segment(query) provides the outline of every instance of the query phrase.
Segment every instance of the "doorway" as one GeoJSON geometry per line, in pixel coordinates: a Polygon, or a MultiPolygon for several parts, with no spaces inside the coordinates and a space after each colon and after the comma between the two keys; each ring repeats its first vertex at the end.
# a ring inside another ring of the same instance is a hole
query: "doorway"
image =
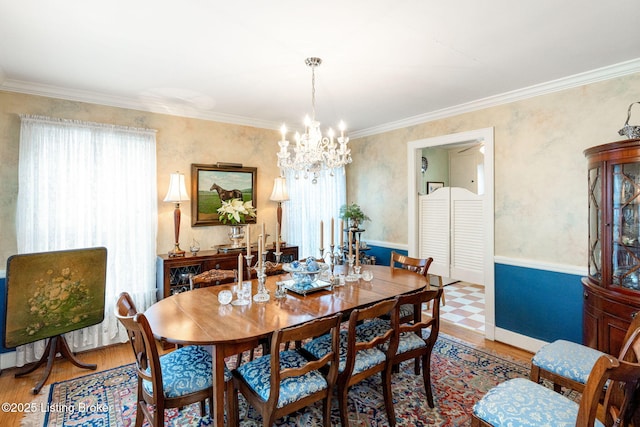
{"type": "Polygon", "coordinates": [[[417,256],[418,252],[419,215],[418,200],[421,181],[419,177],[422,166],[422,149],[431,147],[450,148],[458,146],[466,146],[477,143],[484,145],[484,161],[483,165],[484,173],[483,216],[482,220],[485,238],[483,252],[485,299],[485,338],[493,340],[495,336],[495,307],[494,258],[494,183],[493,176],[494,154],[494,128],[486,128],[477,130],[418,140],[409,142],[407,152],[408,176],[408,251],[410,256],[417,256]]]}

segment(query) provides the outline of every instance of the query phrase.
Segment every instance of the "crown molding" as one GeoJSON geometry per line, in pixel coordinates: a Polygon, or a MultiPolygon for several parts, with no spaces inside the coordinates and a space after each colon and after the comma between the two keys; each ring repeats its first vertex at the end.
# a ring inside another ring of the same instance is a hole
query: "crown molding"
{"type": "Polygon", "coordinates": [[[170,104],[153,97],[142,97],[134,99],[101,93],[60,87],[10,79],[2,81],[2,71],[0,68],[0,90],[67,100],[142,111],[227,123],[275,130],[279,129],[280,124],[270,121],[229,114],[199,110],[195,108],[190,108],[183,105],[170,104]]]}
{"type": "MultiPolygon", "coordinates": [[[[580,86],[640,72],[640,58],[562,78],[458,105],[422,114],[349,133],[351,139],[369,136],[412,126],[461,114],[517,101],[580,86]]],[[[6,78],[4,71],[0,67],[0,90],[102,105],[219,122],[275,130],[279,129],[280,123],[230,114],[198,110],[180,105],[168,104],[155,98],[145,98],[133,99],[100,93],[40,84],[6,78]]]]}
{"type": "Polygon", "coordinates": [[[593,70],[567,77],[485,98],[419,115],[353,132],[348,136],[352,139],[369,136],[412,126],[457,115],[530,98],[559,91],[640,72],[640,58],[593,70]]]}

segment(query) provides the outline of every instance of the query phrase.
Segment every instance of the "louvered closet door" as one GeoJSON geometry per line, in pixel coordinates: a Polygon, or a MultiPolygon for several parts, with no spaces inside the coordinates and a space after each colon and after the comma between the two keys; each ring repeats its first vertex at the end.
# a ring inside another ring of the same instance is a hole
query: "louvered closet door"
{"type": "Polygon", "coordinates": [[[478,284],[484,284],[483,261],[484,251],[483,201],[481,197],[465,189],[445,187],[438,190],[431,194],[420,196],[419,201],[420,232],[419,239],[419,258],[433,257],[434,261],[429,269],[429,273],[457,280],[467,281],[478,284]]]}
{"type": "Polygon", "coordinates": [[[437,189],[433,194],[419,196],[419,222],[420,226],[419,245],[419,258],[425,258],[432,257],[433,261],[429,269],[429,273],[445,277],[449,277],[450,265],[449,218],[450,210],[450,196],[449,187],[437,189]]]}
{"type": "Polygon", "coordinates": [[[451,223],[451,254],[450,277],[460,280],[478,284],[484,284],[483,266],[484,244],[483,205],[482,197],[463,188],[453,187],[451,191],[450,219],[451,223]]]}

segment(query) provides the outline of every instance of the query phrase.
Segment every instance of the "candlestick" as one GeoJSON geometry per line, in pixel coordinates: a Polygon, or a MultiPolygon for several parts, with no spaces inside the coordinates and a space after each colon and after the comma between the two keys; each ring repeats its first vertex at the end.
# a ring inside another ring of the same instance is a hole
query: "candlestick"
{"type": "Polygon", "coordinates": [[[258,238],[258,263],[258,268],[261,268],[262,264],[262,256],[263,234],[260,234],[258,238]]]}
{"type": "Polygon", "coordinates": [[[352,232],[353,231],[349,230],[348,235],[348,243],[349,249],[348,254],[351,259],[352,255],[352,232]]]}
{"type": "Polygon", "coordinates": [[[356,266],[360,266],[359,251],[360,242],[358,238],[356,238],[355,244],[356,250],[355,248],[355,253],[356,261],[355,259],[356,266]]]}
{"type": "Polygon", "coordinates": [[[247,256],[250,256],[251,254],[251,248],[250,231],[250,227],[247,223],[246,230],[246,240],[247,252],[247,256]]]}
{"type": "Polygon", "coordinates": [[[323,242],[323,222],[321,219],[320,224],[320,248],[322,248],[324,247],[323,242]]]}
{"type": "Polygon", "coordinates": [[[331,246],[334,246],[334,218],[332,218],[331,221],[331,246]]]}
{"type": "Polygon", "coordinates": [[[280,251],[280,233],[279,224],[280,223],[276,222],[276,253],[279,253],[280,251]]]}
{"type": "Polygon", "coordinates": [[[238,283],[241,285],[243,281],[243,257],[241,252],[238,256],[238,283]]]}

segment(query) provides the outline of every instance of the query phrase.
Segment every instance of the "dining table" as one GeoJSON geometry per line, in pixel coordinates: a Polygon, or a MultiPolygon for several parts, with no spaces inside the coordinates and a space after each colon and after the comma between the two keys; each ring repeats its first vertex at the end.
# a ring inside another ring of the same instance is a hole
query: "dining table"
{"type": "MultiPolygon", "coordinates": [[[[156,338],[179,345],[212,345],[213,374],[213,410],[215,426],[224,426],[224,381],[225,359],[256,347],[261,339],[269,337],[274,331],[338,313],[346,315],[355,309],[363,307],[403,294],[424,288],[427,284],[425,276],[403,269],[392,269],[388,266],[362,265],[361,269],[373,273],[373,278],[368,281],[358,277],[355,281],[346,281],[344,285],[324,289],[303,295],[289,291],[283,298],[275,298],[276,282],[290,280],[290,273],[267,277],[265,284],[270,296],[267,302],[256,302],[252,300],[246,305],[222,304],[218,299],[218,294],[224,290],[235,290],[235,284],[220,285],[190,290],[172,295],[155,303],[146,310],[145,314],[156,338]]],[[[336,265],[333,273],[337,276],[345,273],[345,265],[336,265]]],[[[259,282],[255,278],[252,282],[252,295],[257,292],[259,282]]]]}

